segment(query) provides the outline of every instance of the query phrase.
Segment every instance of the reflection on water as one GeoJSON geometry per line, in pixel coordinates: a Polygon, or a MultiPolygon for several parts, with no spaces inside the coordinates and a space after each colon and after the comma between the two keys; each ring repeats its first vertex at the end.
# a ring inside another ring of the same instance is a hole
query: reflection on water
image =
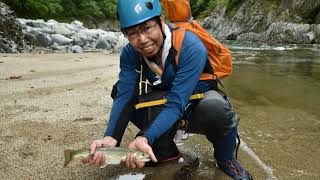
{"type": "Polygon", "coordinates": [[[145,174],[125,174],[127,175],[122,175],[117,178],[117,180],[143,180],[145,176],[145,174]]]}
{"type": "Polygon", "coordinates": [[[302,46],[292,45],[283,47],[284,50],[273,50],[276,49],[281,49],[281,46],[268,48],[264,47],[261,48],[256,46],[254,49],[249,47],[236,48],[237,46],[231,44],[231,49],[233,53],[234,63],[234,72],[232,78],[228,78],[225,83],[232,87],[228,89],[235,97],[251,102],[255,100],[259,95],[263,95],[270,102],[280,104],[291,107],[302,107],[306,110],[312,113],[320,113],[318,112],[320,105],[320,97],[318,92],[320,92],[320,47],[313,45],[308,46],[306,45],[302,46]]]}

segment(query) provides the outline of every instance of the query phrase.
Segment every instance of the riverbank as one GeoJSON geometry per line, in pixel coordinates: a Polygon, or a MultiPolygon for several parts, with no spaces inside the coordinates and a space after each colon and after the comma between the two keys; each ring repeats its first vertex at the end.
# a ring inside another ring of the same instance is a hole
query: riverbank
{"type": "Polygon", "coordinates": [[[73,170],[66,170],[62,168],[63,158],[63,150],[67,148],[76,148],[88,146],[92,140],[101,136],[106,123],[107,116],[111,107],[111,99],[108,95],[110,91],[109,87],[113,82],[117,75],[116,55],[107,56],[102,53],[99,54],[84,54],[80,55],[60,54],[0,54],[0,62],[1,60],[0,69],[1,85],[0,92],[1,102],[0,141],[1,152],[0,179],[27,179],[31,178],[44,179],[55,177],[60,178],[73,178],[77,177],[73,170]]]}

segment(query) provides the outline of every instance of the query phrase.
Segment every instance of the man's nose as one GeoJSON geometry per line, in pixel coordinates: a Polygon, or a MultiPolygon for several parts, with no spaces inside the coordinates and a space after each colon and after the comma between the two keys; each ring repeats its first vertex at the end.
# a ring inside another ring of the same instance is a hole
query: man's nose
{"type": "Polygon", "coordinates": [[[147,42],[148,38],[144,33],[140,33],[139,39],[141,43],[147,42]]]}

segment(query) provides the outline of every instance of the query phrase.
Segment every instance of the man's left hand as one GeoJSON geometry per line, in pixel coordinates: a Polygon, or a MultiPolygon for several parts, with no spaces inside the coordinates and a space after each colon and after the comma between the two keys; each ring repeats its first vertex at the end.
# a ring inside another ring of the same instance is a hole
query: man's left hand
{"type": "MultiPolygon", "coordinates": [[[[145,137],[139,136],[136,139],[129,144],[129,148],[131,148],[136,149],[149,154],[153,162],[157,162],[157,160],[150,145],[149,146],[148,141],[145,137]]],[[[139,162],[139,160],[134,154],[130,153],[129,153],[123,162],[128,168],[141,168],[145,166],[145,162],[139,162]]]]}

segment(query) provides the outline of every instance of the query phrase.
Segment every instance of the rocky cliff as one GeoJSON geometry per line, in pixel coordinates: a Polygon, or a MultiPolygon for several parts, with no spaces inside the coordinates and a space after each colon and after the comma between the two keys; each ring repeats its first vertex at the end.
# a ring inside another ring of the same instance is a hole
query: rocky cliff
{"type": "Polygon", "coordinates": [[[263,0],[244,0],[235,7],[229,8],[226,5],[217,7],[209,17],[205,18],[202,24],[205,28],[217,38],[220,39],[250,41],[255,41],[275,43],[320,43],[320,0],[269,0],[271,1],[263,0]]]}
{"type": "Polygon", "coordinates": [[[17,21],[13,11],[10,10],[5,4],[0,1],[0,53],[5,53],[3,52],[11,53],[15,52],[20,51],[25,48],[25,46],[24,37],[22,33],[22,29],[19,22],[17,21]]]}

